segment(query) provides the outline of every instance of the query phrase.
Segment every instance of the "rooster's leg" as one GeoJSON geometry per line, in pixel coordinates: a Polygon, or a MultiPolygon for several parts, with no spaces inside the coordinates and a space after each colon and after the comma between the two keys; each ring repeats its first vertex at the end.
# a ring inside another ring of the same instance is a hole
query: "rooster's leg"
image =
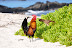
{"type": "Polygon", "coordinates": [[[35,41],[33,39],[34,33],[32,36],[32,41],[35,41]]]}
{"type": "Polygon", "coordinates": [[[33,38],[32,36],[32,40],[33,42],[33,38]]]}
{"type": "Polygon", "coordinates": [[[31,41],[30,37],[29,35],[30,43],[31,41]]]}

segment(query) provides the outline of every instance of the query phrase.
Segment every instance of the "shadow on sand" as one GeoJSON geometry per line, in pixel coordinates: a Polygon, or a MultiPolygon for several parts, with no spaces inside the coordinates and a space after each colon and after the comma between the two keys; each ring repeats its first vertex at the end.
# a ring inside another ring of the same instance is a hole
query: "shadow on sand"
{"type": "Polygon", "coordinates": [[[42,40],[40,38],[36,38],[35,41],[40,40],[42,40]]]}

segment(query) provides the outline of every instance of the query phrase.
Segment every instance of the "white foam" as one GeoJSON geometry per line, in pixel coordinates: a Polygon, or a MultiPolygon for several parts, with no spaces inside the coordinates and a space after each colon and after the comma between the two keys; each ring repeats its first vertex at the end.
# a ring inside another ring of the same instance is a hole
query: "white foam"
{"type": "Polygon", "coordinates": [[[49,10],[45,11],[41,10],[43,11],[39,11],[27,10],[29,11],[24,14],[27,15],[31,15],[36,14],[34,15],[41,16],[42,14],[46,14],[45,15],[50,12],[54,12],[56,10],[49,10]]]}

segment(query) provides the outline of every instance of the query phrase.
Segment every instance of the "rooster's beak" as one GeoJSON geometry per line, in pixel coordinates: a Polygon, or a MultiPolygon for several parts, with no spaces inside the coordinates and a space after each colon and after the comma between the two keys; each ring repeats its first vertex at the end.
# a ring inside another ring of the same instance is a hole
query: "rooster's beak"
{"type": "Polygon", "coordinates": [[[32,17],[27,17],[27,19],[30,18],[32,17]]]}

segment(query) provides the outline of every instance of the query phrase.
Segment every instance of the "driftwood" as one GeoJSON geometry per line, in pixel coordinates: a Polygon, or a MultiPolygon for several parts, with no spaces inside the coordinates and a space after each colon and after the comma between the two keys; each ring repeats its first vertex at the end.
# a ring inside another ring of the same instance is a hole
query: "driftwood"
{"type": "Polygon", "coordinates": [[[43,22],[47,25],[49,26],[49,23],[52,22],[53,22],[53,24],[56,22],[49,20],[39,19],[39,21],[43,22]]]}

